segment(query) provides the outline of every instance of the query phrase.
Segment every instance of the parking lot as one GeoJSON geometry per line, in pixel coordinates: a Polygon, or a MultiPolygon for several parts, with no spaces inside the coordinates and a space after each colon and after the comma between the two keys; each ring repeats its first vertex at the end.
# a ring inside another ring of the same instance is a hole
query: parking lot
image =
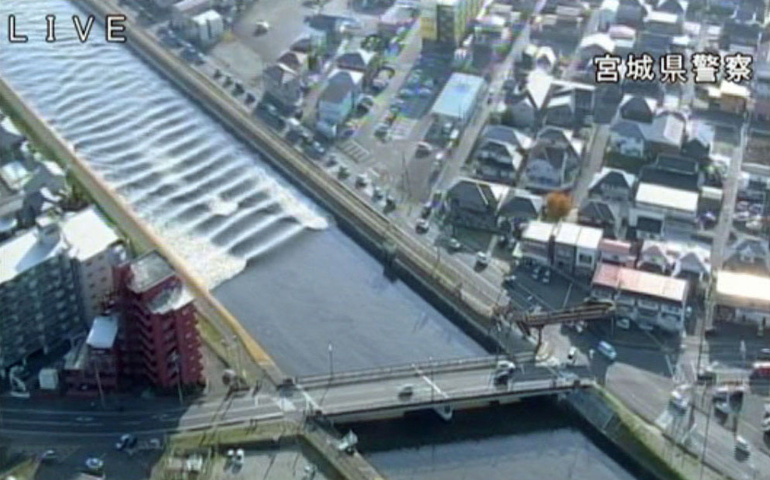
{"type": "MultiPolygon", "coordinates": [[[[101,471],[97,469],[92,469],[87,466],[87,460],[96,458],[104,464],[102,472],[106,478],[117,480],[144,480],[150,477],[152,469],[160,457],[160,450],[143,450],[130,454],[125,451],[117,451],[114,445],[94,445],[92,446],[65,446],[53,448],[56,454],[55,459],[41,462],[40,466],[34,478],[38,480],[60,480],[68,478],[74,478],[81,472],[97,474],[101,471]]],[[[50,448],[30,449],[26,452],[41,455],[50,448]]],[[[93,466],[93,460],[89,464],[93,466]]]]}
{"type": "Polygon", "coordinates": [[[312,464],[298,447],[293,447],[276,450],[255,450],[245,449],[243,462],[232,461],[225,455],[217,458],[212,469],[212,477],[218,479],[239,479],[282,480],[300,479],[307,480],[327,480],[328,478],[316,465],[312,464]]]}

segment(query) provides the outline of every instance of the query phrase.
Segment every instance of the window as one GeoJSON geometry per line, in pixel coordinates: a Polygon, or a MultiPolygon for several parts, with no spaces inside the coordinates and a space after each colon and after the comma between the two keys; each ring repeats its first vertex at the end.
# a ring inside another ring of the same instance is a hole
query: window
{"type": "Polygon", "coordinates": [[[592,265],[593,263],[593,256],[585,254],[579,254],[578,257],[578,263],[584,264],[587,265],[592,265]]]}

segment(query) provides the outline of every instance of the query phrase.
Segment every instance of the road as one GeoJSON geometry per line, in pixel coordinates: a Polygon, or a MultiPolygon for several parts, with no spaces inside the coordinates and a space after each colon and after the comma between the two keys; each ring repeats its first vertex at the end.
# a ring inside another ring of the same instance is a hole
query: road
{"type": "MultiPolygon", "coordinates": [[[[493,394],[500,391],[492,382],[496,367],[496,358],[490,357],[482,362],[463,367],[442,367],[438,365],[434,371],[430,365],[415,365],[396,375],[375,376],[354,381],[344,381],[344,377],[332,377],[327,381],[315,381],[306,388],[299,384],[296,389],[278,392],[243,393],[237,396],[214,398],[182,408],[174,405],[157,408],[117,411],[80,410],[77,404],[58,407],[54,404],[10,399],[4,399],[1,413],[3,433],[18,438],[27,437],[38,438],[48,441],[52,439],[76,442],[112,439],[129,432],[139,435],[156,435],[212,428],[248,422],[300,417],[303,413],[322,408],[325,413],[336,413],[367,409],[375,405],[389,406],[397,403],[399,387],[407,383],[414,384],[414,395],[410,401],[469,397],[493,394]]],[[[520,361],[509,391],[551,388],[555,373],[552,369],[520,361]]],[[[586,369],[578,369],[574,372],[584,375],[586,369]]]]}

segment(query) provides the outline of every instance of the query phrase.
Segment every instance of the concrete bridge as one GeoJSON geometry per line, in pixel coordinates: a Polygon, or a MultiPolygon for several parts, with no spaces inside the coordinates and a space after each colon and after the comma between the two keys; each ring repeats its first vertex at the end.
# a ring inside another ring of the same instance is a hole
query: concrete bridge
{"type": "Polygon", "coordinates": [[[453,411],[515,402],[525,398],[565,393],[593,385],[591,375],[585,367],[572,367],[560,369],[535,365],[532,354],[524,354],[514,359],[517,367],[506,382],[495,381],[499,361],[505,357],[484,357],[419,363],[333,375],[322,375],[295,379],[296,384],[283,386],[283,395],[292,399],[294,404],[303,404],[311,415],[339,423],[397,418],[411,412],[426,410],[434,410],[447,421],[451,419],[453,411]]]}

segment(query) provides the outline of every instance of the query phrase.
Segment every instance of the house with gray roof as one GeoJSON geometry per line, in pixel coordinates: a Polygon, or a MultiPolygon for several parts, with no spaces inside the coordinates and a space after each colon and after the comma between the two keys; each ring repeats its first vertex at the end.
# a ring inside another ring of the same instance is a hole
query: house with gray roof
{"type": "Polygon", "coordinates": [[[535,70],[529,73],[525,86],[517,89],[509,93],[506,99],[506,103],[509,111],[510,126],[521,128],[533,128],[539,125],[553,81],[553,77],[539,70],[535,70]]]}
{"type": "Polygon", "coordinates": [[[466,178],[457,181],[446,193],[446,206],[448,210],[448,221],[455,227],[460,227],[492,232],[498,232],[498,209],[509,190],[507,186],[466,178]]]}
{"type": "Polygon", "coordinates": [[[527,163],[523,173],[523,184],[531,190],[548,192],[568,190],[573,187],[578,175],[582,159],[583,149],[583,142],[578,139],[573,138],[572,132],[554,127],[545,127],[539,133],[527,157],[527,163]]]}
{"type": "Polygon", "coordinates": [[[524,189],[511,189],[501,203],[498,213],[499,219],[503,229],[507,231],[511,231],[515,228],[523,223],[538,219],[543,211],[544,203],[543,197],[532,193],[524,189]]]}
{"type": "Polygon", "coordinates": [[[303,96],[301,79],[297,72],[291,69],[282,63],[276,63],[266,68],[263,72],[263,80],[265,87],[265,95],[276,103],[283,111],[292,112],[301,106],[303,96]]]}
{"type": "Polygon", "coordinates": [[[521,131],[503,125],[488,125],[481,133],[473,156],[477,161],[476,176],[489,181],[513,184],[518,174],[526,152],[530,147],[532,139],[521,131]]]}
{"type": "Polygon", "coordinates": [[[336,138],[338,128],[348,117],[355,107],[361,94],[364,73],[343,69],[335,69],[328,77],[327,83],[318,100],[317,109],[317,129],[323,134],[330,138],[336,138]]]}
{"type": "MultiPolygon", "coordinates": [[[[618,152],[628,157],[642,159],[653,158],[660,153],[678,154],[681,150],[685,135],[686,119],[682,113],[670,111],[658,111],[649,122],[626,119],[621,114],[611,127],[608,143],[610,150],[618,152]]],[[[640,107],[648,103],[644,101],[638,101],[633,104],[640,107]]],[[[641,110],[635,109],[637,115],[641,110]]]]}
{"type": "Polygon", "coordinates": [[[632,174],[619,169],[604,167],[601,171],[594,175],[588,191],[590,197],[594,199],[615,203],[626,203],[630,200],[637,181],[636,177],[632,174]]]}
{"type": "Polygon", "coordinates": [[[619,207],[615,205],[602,200],[594,199],[590,199],[585,200],[578,210],[578,223],[584,225],[602,229],[605,238],[615,239],[620,238],[620,234],[622,225],[622,219],[619,207]]]}

